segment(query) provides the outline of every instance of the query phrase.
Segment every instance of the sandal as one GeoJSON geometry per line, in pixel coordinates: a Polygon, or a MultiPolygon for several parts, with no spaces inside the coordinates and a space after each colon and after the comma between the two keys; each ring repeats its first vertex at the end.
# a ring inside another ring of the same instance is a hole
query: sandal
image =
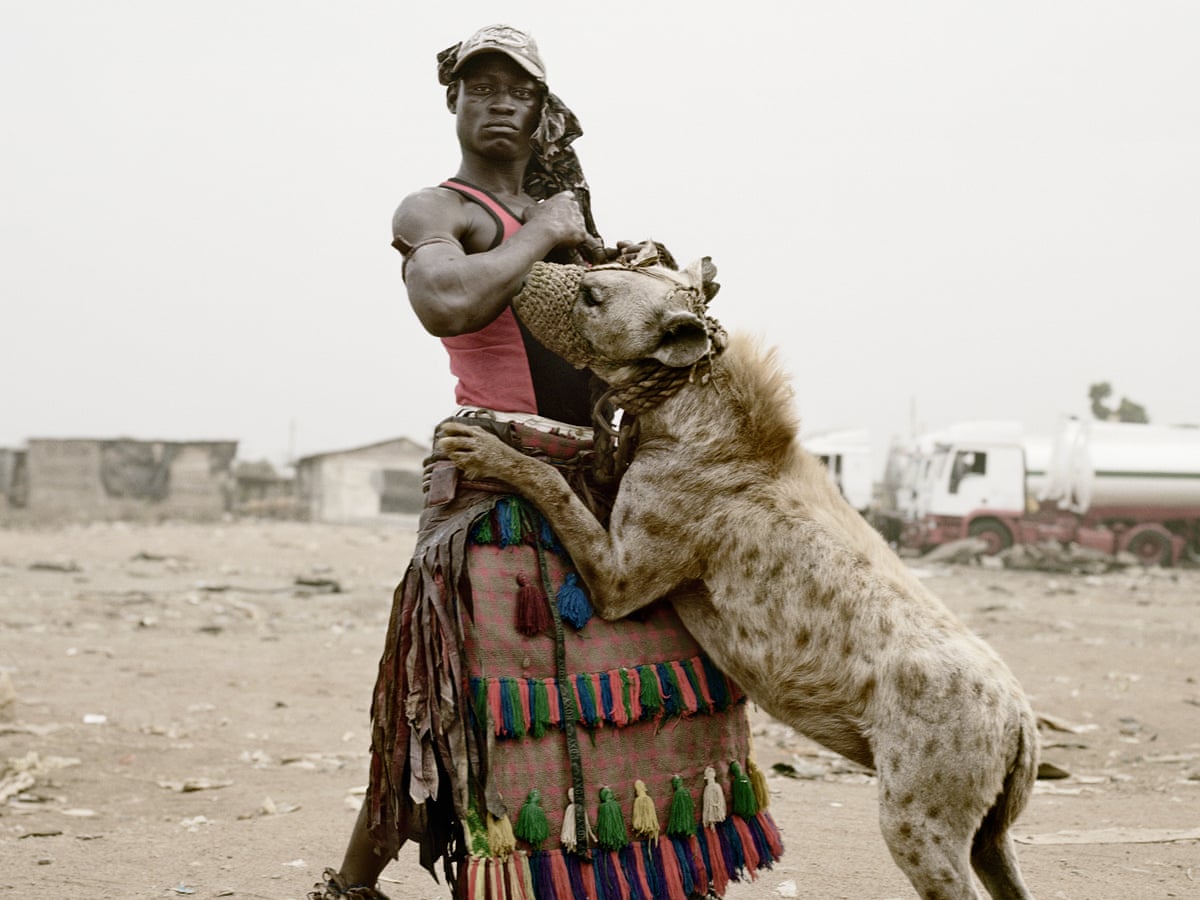
{"type": "Polygon", "coordinates": [[[314,885],[315,890],[309,892],[307,896],[308,900],[340,900],[344,898],[351,900],[390,900],[387,896],[373,887],[365,885],[348,885],[339,873],[330,868],[326,868],[323,873],[324,881],[314,885]]]}

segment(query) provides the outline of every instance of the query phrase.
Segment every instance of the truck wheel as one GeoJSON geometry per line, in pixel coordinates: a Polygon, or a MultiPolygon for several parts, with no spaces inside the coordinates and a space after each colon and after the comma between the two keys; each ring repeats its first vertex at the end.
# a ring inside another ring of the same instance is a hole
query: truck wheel
{"type": "Polygon", "coordinates": [[[1142,565],[1153,565],[1170,566],[1172,559],[1172,549],[1170,540],[1162,534],[1155,531],[1147,530],[1136,533],[1127,543],[1126,549],[1136,557],[1142,565]]]}
{"type": "Polygon", "coordinates": [[[986,518],[977,520],[971,523],[968,529],[968,536],[982,538],[988,545],[986,555],[994,555],[1012,546],[1013,538],[1009,528],[996,519],[986,518]]]}

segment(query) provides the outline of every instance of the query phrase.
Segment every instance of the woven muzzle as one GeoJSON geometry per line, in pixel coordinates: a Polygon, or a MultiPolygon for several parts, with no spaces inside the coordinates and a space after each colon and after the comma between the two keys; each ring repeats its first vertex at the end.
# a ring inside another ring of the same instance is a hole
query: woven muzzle
{"type": "Polygon", "coordinates": [[[592,355],[588,345],[581,339],[573,325],[572,314],[580,284],[587,269],[583,266],[542,262],[534,263],[520,292],[512,299],[512,306],[518,318],[544,346],[578,368],[584,368],[591,364],[592,355]]]}

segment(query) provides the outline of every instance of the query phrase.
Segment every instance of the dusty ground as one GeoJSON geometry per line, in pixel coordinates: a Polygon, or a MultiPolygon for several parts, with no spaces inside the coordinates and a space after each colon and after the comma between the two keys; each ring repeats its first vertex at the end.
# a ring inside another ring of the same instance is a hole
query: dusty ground
{"type": "MultiPolygon", "coordinates": [[[[53,530],[0,529],[0,896],[57,900],[194,897],[299,898],[341,854],[365,780],[368,698],[394,584],[402,572],[412,540],[411,529],[240,522],[221,525],[95,525],[53,530]]],[[[929,584],[1006,658],[1032,696],[1036,710],[1072,730],[1043,729],[1044,757],[1071,775],[1043,782],[1017,829],[1023,867],[1039,899],[1090,900],[1200,897],[1200,571],[1139,571],[1084,577],[959,567],[922,570],[929,584]]],[[[730,900],[784,896],[870,900],[913,896],[877,835],[874,783],[755,711],[759,761],[791,765],[797,777],[772,777],[773,807],[788,846],[784,862],[752,884],[731,889],[730,900]]],[[[446,895],[406,854],[386,871],[383,887],[393,898],[439,900],[446,895]]]]}

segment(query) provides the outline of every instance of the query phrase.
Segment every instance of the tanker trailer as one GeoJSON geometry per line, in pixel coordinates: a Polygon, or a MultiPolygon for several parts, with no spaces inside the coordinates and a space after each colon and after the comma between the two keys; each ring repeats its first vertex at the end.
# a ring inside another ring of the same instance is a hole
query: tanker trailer
{"type": "Polygon", "coordinates": [[[1170,564],[1183,556],[1200,562],[1200,427],[1124,423],[1072,418],[1065,420],[1054,445],[1043,486],[1037,496],[1041,502],[1055,501],[1059,509],[1078,514],[1080,528],[1101,528],[1113,532],[1114,551],[1129,550],[1146,563],[1170,564]]]}

